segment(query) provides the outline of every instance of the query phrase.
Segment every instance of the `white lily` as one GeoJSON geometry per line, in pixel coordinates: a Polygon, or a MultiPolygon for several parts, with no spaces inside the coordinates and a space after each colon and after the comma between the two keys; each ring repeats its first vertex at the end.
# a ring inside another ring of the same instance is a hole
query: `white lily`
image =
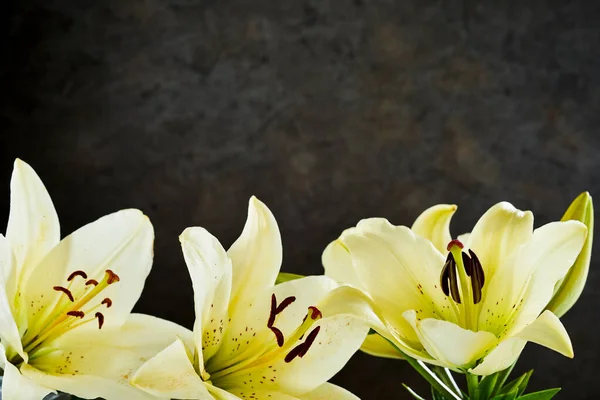
{"type": "Polygon", "coordinates": [[[370,335],[362,348],[368,353],[389,357],[402,357],[395,347],[411,357],[458,371],[466,371],[478,375],[487,375],[505,369],[515,362],[527,341],[538,343],[569,357],[573,356],[572,346],[565,328],[552,311],[543,311],[553,295],[555,286],[566,274],[580,252],[586,236],[586,226],[576,221],[550,223],[534,230],[532,213],[518,210],[504,201],[492,207],[479,220],[471,233],[452,241],[449,229],[450,220],[456,209],[454,205],[438,205],[427,210],[416,220],[411,229],[403,226],[394,226],[384,219],[374,218],[361,221],[356,227],[347,230],[324,251],[323,258],[326,274],[341,282],[346,282],[367,292],[379,307],[379,314],[387,329],[374,328],[384,337],[370,335]]]}
{"type": "MultiPolygon", "coordinates": [[[[178,340],[140,368],[133,377],[132,384],[154,395],[183,399],[302,399],[306,400],[329,399],[357,399],[354,395],[326,381],[339,371],[359,348],[370,328],[350,315],[330,314],[319,305],[326,300],[335,308],[334,296],[327,295],[338,286],[333,280],[324,276],[303,278],[274,285],[282,260],[281,238],[276,221],[266,206],[253,197],[249,205],[248,218],[241,236],[226,253],[216,238],[201,227],[187,228],[180,237],[184,255],[190,274],[194,290],[196,321],[194,326],[195,344],[191,347],[178,340]]],[[[345,287],[337,289],[343,294],[345,287]]]]}
{"type": "Polygon", "coordinates": [[[123,210],[107,216],[81,228],[61,241],[57,214],[46,189],[32,168],[22,161],[16,159],[11,182],[11,205],[6,237],[0,236],[0,366],[4,372],[2,390],[2,400],[36,400],[58,390],[86,398],[102,397],[109,400],[150,398],[147,394],[130,386],[128,380],[134,370],[179,335],[185,337],[187,330],[172,323],[148,316],[129,313],[139,297],[152,264],[153,229],[148,219],[139,210],[123,210]]]}

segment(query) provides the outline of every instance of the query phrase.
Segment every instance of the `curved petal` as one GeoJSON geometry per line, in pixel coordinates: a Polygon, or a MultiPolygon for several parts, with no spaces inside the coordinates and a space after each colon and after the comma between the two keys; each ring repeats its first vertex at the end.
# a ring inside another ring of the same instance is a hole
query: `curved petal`
{"type": "Polygon", "coordinates": [[[550,311],[546,310],[532,323],[528,325],[515,336],[522,339],[533,342],[558,352],[569,358],[573,358],[574,354],[572,344],[565,328],[557,316],[550,311]]]}
{"type": "MultiPolygon", "coordinates": [[[[54,312],[55,305],[60,301],[68,301],[62,293],[52,288],[56,286],[70,287],[76,302],[86,292],[85,279],[77,276],[69,283],[67,279],[71,273],[78,270],[87,273],[87,279],[94,279],[99,282],[106,278],[106,270],[110,270],[119,276],[119,281],[110,285],[86,304],[86,309],[97,305],[106,297],[112,301],[110,308],[103,307],[101,311],[104,317],[106,327],[120,326],[124,322],[140,295],[151,267],[153,254],[152,248],[154,236],[153,228],[148,218],[138,210],[130,209],[117,212],[103,217],[79,229],[61,241],[37,266],[25,284],[24,296],[26,304],[32,304],[28,309],[28,321],[32,322],[40,320],[54,312]]],[[[86,326],[98,326],[95,324],[87,324],[86,326]]]]}
{"type": "Polygon", "coordinates": [[[337,284],[330,278],[323,276],[310,276],[299,279],[282,283],[268,290],[264,290],[243,306],[240,304],[233,315],[218,352],[207,363],[207,370],[219,370],[247,359],[256,357],[267,349],[277,347],[276,336],[268,326],[272,305],[273,295],[277,305],[281,305],[286,298],[295,298],[284,310],[276,315],[273,325],[280,330],[284,338],[288,338],[302,323],[310,306],[317,306],[337,284]]]}
{"type": "Polygon", "coordinates": [[[378,334],[369,334],[366,338],[361,347],[360,350],[370,355],[379,357],[397,359],[402,359],[404,358],[400,352],[387,340],[378,334]]]}
{"type": "Polygon", "coordinates": [[[51,393],[56,393],[54,390],[40,385],[34,380],[22,375],[16,367],[5,359],[5,350],[0,343],[0,366],[3,370],[3,377],[0,398],[6,400],[17,400],[38,399],[42,399],[47,395],[51,393]]]}
{"type": "Polygon", "coordinates": [[[470,373],[477,375],[486,376],[504,370],[512,365],[516,362],[526,343],[526,340],[525,340],[514,337],[503,341],[489,353],[477,367],[469,370],[470,373]]]}
{"type": "Polygon", "coordinates": [[[13,299],[16,293],[17,278],[15,264],[16,264],[13,252],[7,239],[0,233],[0,281],[4,287],[8,298],[13,299]]]}
{"type": "Polygon", "coordinates": [[[330,400],[334,399],[339,400],[360,400],[357,396],[342,388],[333,384],[325,383],[313,391],[298,397],[302,400],[330,400]]]}
{"type": "MultiPolygon", "coordinates": [[[[520,211],[507,202],[502,202],[493,206],[487,211],[483,215],[476,224],[470,235],[467,247],[475,252],[483,267],[486,281],[491,281],[501,262],[522,244],[526,242],[531,238],[533,230],[533,214],[529,211],[520,211]]],[[[484,285],[484,294],[486,289],[484,285]]]]}
{"type": "Polygon", "coordinates": [[[231,388],[226,391],[222,390],[218,393],[212,392],[217,400],[234,400],[241,399],[264,400],[299,400],[298,398],[279,392],[272,391],[267,389],[263,389],[261,385],[257,385],[250,388],[231,388]]]}
{"type": "Polygon", "coordinates": [[[352,263],[352,259],[348,251],[340,241],[336,240],[327,246],[322,255],[322,262],[326,275],[334,279],[338,282],[348,284],[358,288],[363,288],[362,283],[357,276],[352,263]]]}
{"type": "Polygon", "coordinates": [[[445,259],[428,240],[416,235],[408,228],[401,226],[393,226],[385,219],[373,218],[360,221],[355,231],[345,233],[340,239],[349,251],[356,271],[366,290],[380,308],[386,320],[398,331],[409,340],[418,341],[412,328],[402,316],[403,312],[410,309],[422,310],[424,317],[440,316],[449,321],[455,321],[454,303],[450,302],[439,286],[441,270],[445,259]]]}
{"type": "Polygon", "coordinates": [[[457,209],[457,205],[439,204],[429,208],[419,215],[413,224],[411,230],[418,235],[429,240],[437,248],[440,253],[445,254],[447,251],[446,247],[452,238],[450,232],[449,226],[453,215],[457,209]]]}
{"type": "Polygon", "coordinates": [[[585,239],[586,226],[576,221],[550,223],[535,230],[531,240],[519,248],[513,256],[506,259],[502,264],[494,279],[490,282],[486,297],[483,302],[479,328],[493,332],[498,335],[503,334],[510,336],[514,332],[518,332],[533,321],[544,309],[552,297],[556,283],[563,278],[579,254],[585,239]],[[509,321],[506,329],[503,325],[509,321]]]}
{"type": "Polygon", "coordinates": [[[47,386],[85,398],[104,398],[111,399],[148,398],[149,396],[131,387],[129,380],[141,365],[176,340],[184,340],[193,345],[192,332],[172,322],[141,314],[132,314],[121,328],[90,332],[71,331],[59,340],[54,342],[54,350],[31,360],[30,367],[25,373],[47,386]]]}
{"type": "MultiPolygon", "coordinates": [[[[180,240],[183,252],[193,285],[196,320],[195,332],[196,336],[196,349],[203,360],[207,360],[215,354],[220,346],[223,333],[227,328],[229,318],[228,313],[232,274],[231,262],[218,240],[203,228],[195,227],[186,229],[180,236],[180,240]]],[[[202,362],[199,368],[204,368],[202,362]]]]}
{"type": "Polygon", "coordinates": [[[167,398],[213,400],[207,389],[207,385],[202,380],[194,369],[188,350],[180,340],[176,340],[172,345],[168,347],[144,364],[134,375],[131,380],[131,384],[140,389],[152,395],[167,398]]]}
{"type": "Polygon", "coordinates": [[[15,159],[14,168],[11,180],[11,201],[9,218],[7,227],[6,236],[11,245],[16,261],[16,267],[22,271],[18,274],[26,278],[34,266],[60,241],[60,230],[58,217],[51,199],[47,191],[39,177],[31,167],[20,159],[15,159]]]}
{"type": "Polygon", "coordinates": [[[258,382],[264,390],[271,390],[292,395],[300,395],[314,390],[327,381],[345,365],[353,354],[359,349],[368,331],[368,327],[361,321],[347,315],[337,315],[318,321],[311,329],[311,333],[317,330],[315,339],[302,357],[298,356],[286,361],[283,356],[265,362],[262,366],[219,379],[218,385],[224,387],[242,387],[248,390],[258,382]]]}
{"type": "Polygon", "coordinates": [[[419,320],[417,314],[413,309],[403,314],[416,331],[420,338],[422,343],[430,355],[439,360],[445,365],[451,368],[466,368],[472,365],[499,342],[491,332],[481,331],[476,332],[464,329],[457,325],[446,321],[430,318],[419,320]]]}
{"type": "MultiPolygon", "coordinates": [[[[19,354],[23,360],[27,360],[27,354],[24,353],[19,331],[10,307],[11,303],[6,294],[4,286],[0,285],[0,339],[4,346],[6,348],[19,354]]],[[[4,357],[4,350],[3,352],[2,351],[4,357]]]]}
{"type": "Polygon", "coordinates": [[[229,312],[232,313],[237,304],[244,304],[254,297],[256,293],[266,289],[274,284],[282,262],[282,246],[280,233],[276,220],[268,208],[253,196],[249,202],[248,217],[242,233],[227,252],[232,261],[233,276],[232,281],[232,288],[229,312]]]}

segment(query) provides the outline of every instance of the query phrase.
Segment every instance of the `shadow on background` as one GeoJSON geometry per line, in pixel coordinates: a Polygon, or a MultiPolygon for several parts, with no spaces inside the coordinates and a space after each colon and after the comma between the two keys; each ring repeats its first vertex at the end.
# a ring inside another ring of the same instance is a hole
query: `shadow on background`
{"type": "MultiPolygon", "coordinates": [[[[484,2],[430,1],[210,1],[106,0],[91,2],[61,0],[8,2],[3,27],[0,157],[0,226],[8,216],[8,183],[14,157],[22,157],[38,171],[52,196],[61,218],[63,236],[96,218],[121,208],[138,207],[150,216],[157,232],[155,265],[136,310],[174,320],[191,328],[193,320],[192,290],[176,236],[187,226],[203,225],[228,246],[242,230],[249,196],[256,195],[270,207],[280,223],[284,244],[284,271],[320,275],[320,251],[343,230],[366,216],[384,216],[397,224],[410,224],[424,208],[443,201],[460,205],[453,226],[454,235],[469,230],[485,209],[503,199],[535,212],[538,225],[560,217],[571,200],[584,189],[599,198],[600,104],[600,6],[593,2],[541,2],[526,6],[512,1],[484,2]]],[[[597,257],[581,301],[564,319],[577,355],[573,361],[530,344],[521,360],[520,369],[536,368],[530,389],[564,386],[563,399],[597,398],[599,276],[597,257]]],[[[426,394],[425,386],[405,363],[373,358],[359,353],[334,380],[365,399],[408,398],[401,381],[426,394]]]]}

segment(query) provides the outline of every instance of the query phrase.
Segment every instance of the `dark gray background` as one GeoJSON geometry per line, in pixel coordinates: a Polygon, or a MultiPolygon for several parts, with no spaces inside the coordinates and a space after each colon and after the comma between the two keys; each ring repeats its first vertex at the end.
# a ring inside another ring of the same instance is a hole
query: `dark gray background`
{"type": "MultiPolygon", "coordinates": [[[[156,262],[137,310],[193,326],[192,292],[176,236],[188,225],[203,225],[229,246],[242,229],[249,195],[262,198],[278,218],[284,241],[284,270],[307,274],[321,274],[320,251],[344,228],[367,216],[384,216],[399,224],[410,224],[422,209],[443,201],[461,206],[454,222],[454,233],[467,231],[486,208],[503,199],[535,212],[538,224],[559,218],[573,197],[583,190],[599,195],[600,39],[599,2],[442,1],[290,0],[217,1],[101,0],[18,1],[3,3],[1,91],[0,225],[8,214],[8,180],[16,155],[34,165],[50,192],[60,215],[63,235],[104,214],[126,207],[139,207],[151,217],[156,230],[156,262]]],[[[573,361],[531,344],[520,361],[519,369],[536,368],[531,388],[564,386],[563,399],[597,398],[599,276],[595,261],[583,297],[564,319],[577,355],[573,361]]],[[[421,389],[425,387],[405,363],[357,355],[334,380],[365,399],[408,398],[401,381],[421,389]]]]}

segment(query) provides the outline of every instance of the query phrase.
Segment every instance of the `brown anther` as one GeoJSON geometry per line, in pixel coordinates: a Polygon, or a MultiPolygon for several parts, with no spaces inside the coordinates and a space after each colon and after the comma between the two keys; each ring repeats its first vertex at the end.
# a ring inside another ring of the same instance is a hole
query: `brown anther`
{"type": "Polygon", "coordinates": [[[52,288],[56,291],[58,291],[62,292],[67,295],[70,301],[74,303],[74,299],[72,293],[68,289],[61,286],[55,286],[52,288]]]}
{"type": "Polygon", "coordinates": [[[277,308],[277,304],[276,295],[273,293],[271,297],[271,305],[269,317],[267,324],[267,325],[270,329],[273,325],[275,321],[276,314],[275,312],[277,308]]]}
{"type": "Polygon", "coordinates": [[[78,270],[73,272],[72,272],[67,279],[67,281],[69,281],[73,280],[76,276],[80,276],[84,279],[87,279],[87,275],[84,271],[78,270]]]}
{"type": "Polygon", "coordinates": [[[105,272],[108,276],[107,280],[107,284],[109,284],[109,285],[116,282],[119,282],[120,280],[119,276],[111,270],[109,269],[108,268],[105,272]]]}
{"type": "Polygon", "coordinates": [[[301,343],[295,347],[285,356],[284,361],[287,363],[289,363],[302,353],[303,349],[304,349],[305,343],[301,343]]]}
{"type": "Polygon", "coordinates": [[[99,285],[97,284],[99,283],[95,280],[93,279],[89,279],[91,280],[86,281],[85,285],[87,286],[91,284],[95,286],[99,285]]]}
{"type": "Polygon", "coordinates": [[[101,313],[96,311],[95,316],[98,320],[99,329],[101,329],[103,325],[104,321],[104,315],[101,313]]]}
{"type": "Polygon", "coordinates": [[[282,332],[277,328],[273,326],[274,327],[270,327],[271,331],[275,334],[278,346],[281,347],[283,346],[284,342],[284,336],[282,332]]]}
{"type": "Polygon", "coordinates": [[[107,308],[110,308],[112,305],[112,300],[110,298],[107,298],[103,299],[101,303],[102,305],[106,305],[107,308]]]}
{"type": "Polygon", "coordinates": [[[302,358],[307,352],[315,340],[320,330],[320,326],[318,326],[309,333],[304,343],[304,345],[301,352],[300,352],[298,356],[302,358]]]}
{"type": "Polygon", "coordinates": [[[284,311],[288,306],[294,302],[295,302],[296,298],[295,296],[291,296],[286,298],[276,307],[275,314],[277,315],[284,311]]]}
{"type": "Polygon", "coordinates": [[[71,311],[67,312],[67,315],[76,317],[80,318],[84,318],[85,315],[83,311],[71,311]]]}
{"type": "Polygon", "coordinates": [[[313,306],[309,306],[309,308],[308,308],[311,313],[311,319],[315,320],[318,319],[322,318],[322,314],[320,310],[317,307],[313,306]]]}
{"type": "Polygon", "coordinates": [[[465,248],[464,247],[464,245],[458,239],[454,239],[449,242],[447,246],[447,251],[450,251],[452,247],[456,245],[457,246],[461,249],[465,248]]]}

